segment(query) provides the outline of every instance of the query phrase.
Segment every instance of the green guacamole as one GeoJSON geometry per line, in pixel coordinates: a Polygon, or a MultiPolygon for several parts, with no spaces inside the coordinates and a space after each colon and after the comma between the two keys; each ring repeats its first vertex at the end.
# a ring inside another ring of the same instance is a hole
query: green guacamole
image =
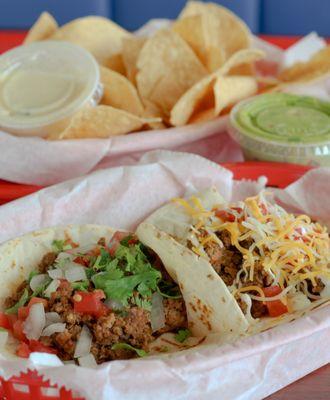
{"type": "Polygon", "coordinates": [[[235,124],[246,136],[266,142],[275,142],[290,145],[318,144],[325,143],[330,141],[330,102],[326,102],[315,98],[282,93],[274,93],[259,96],[237,108],[235,115],[235,124]]]}

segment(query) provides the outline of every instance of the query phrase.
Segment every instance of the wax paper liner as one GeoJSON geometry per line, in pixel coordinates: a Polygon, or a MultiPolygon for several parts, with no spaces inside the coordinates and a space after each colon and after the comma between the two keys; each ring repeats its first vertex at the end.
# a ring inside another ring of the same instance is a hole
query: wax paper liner
{"type": "MultiPolygon", "coordinates": [[[[11,361],[0,358],[0,374],[7,378],[29,368],[37,370],[53,383],[73,389],[88,399],[110,400],[129,399],[135,400],[168,399],[176,400],[183,399],[261,399],[330,361],[330,307],[325,306],[296,321],[272,329],[266,332],[224,345],[210,345],[171,355],[126,361],[115,361],[103,364],[94,370],[71,365],[63,366],[56,356],[35,353],[30,360],[11,361]]],[[[263,188],[264,180],[240,182],[233,181],[231,172],[208,160],[196,155],[164,151],[156,151],[144,155],[138,164],[102,170],[43,190],[27,197],[0,207],[0,240],[3,241],[29,231],[48,226],[70,223],[100,223],[133,230],[139,222],[155,209],[171,198],[215,185],[226,199],[240,199],[256,193],[263,188]]],[[[330,169],[320,168],[309,172],[301,179],[284,190],[276,190],[276,197],[289,208],[308,213],[329,223],[330,209],[328,199],[330,195],[329,179],[330,169]]]]}
{"type": "MultiPolygon", "coordinates": [[[[243,155],[239,146],[230,138],[225,129],[227,120],[226,116],[210,122],[182,127],[136,133],[104,139],[84,139],[57,141],[49,141],[35,137],[16,137],[0,131],[0,146],[2,150],[0,158],[0,179],[29,184],[48,185],[60,182],[83,175],[95,170],[112,166],[124,165],[135,163],[143,153],[157,149],[166,149],[196,153],[217,162],[234,162],[243,160],[243,155]]],[[[268,61],[280,65],[286,62],[286,52],[290,57],[290,61],[294,60],[295,51],[284,52],[279,48],[257,38],[253,39],[253,47],[261,48],[266,52],[268,61]]],[[[153,20],[135,34],[146,37],[161,28],[169,26],[170,20],[153,20]]],[[[303,49],[307,54],[312,54],[314,49],[320,49],[320,39],[314,36],[308,40],[303,49]]],[[[323,85],[319,83],[313,93],[319,91],[324,92],[323,85]]],[[[297,90],[305,90],[306,85],[298,86],[297,90]]],[[[297,57],[301,57],[301,49],[298,48],[297,57]]]]}

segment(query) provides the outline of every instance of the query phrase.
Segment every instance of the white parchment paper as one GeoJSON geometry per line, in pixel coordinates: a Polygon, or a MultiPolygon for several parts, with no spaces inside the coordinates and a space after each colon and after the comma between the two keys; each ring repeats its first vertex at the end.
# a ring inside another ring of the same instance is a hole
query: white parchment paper
{"type": "MultiPolygon", "coordinates": [[[[41,185],[50,185],[83,175],[95,170],[112,166],[125,165],[134,163],[146,152],[157,149],[163,149],[190,152],[204,156],[216,162],[228,162],[243,161],[243,155],[241,149],[229,136],[226,132],[227,117],[222,117],[208,123],[198,124],[183,127],[135,133],[106,139],[84,139],[57,141],[49,141],[35,137],[16,137],[0,130],[0,179],[21,183],[41,185]]],[[[302,51],[298,45],[297,50],[284,52],[279,48],[257,38],[254,38],[253,46],[263,49],[267,55],[267,60],[282,65],[287,62],[286,53],[290,59],[290,63],[294,61],[296,55],[300,60],[302,51]]],[[[152,20],[138,31],[137,35],[147,36],[159,29],[168,26],[171,22],[167,20],[152,20]]],[[[320,47],[320,39],[314,35],[308,39],[303,48],[303,52],[310,54],[320,47]]],[[[311,94],[317,95],[320,90],[324,98],[323,83],[316,86],[311,94]]],[[[299,92],[306,90],[305,86],[296,88],[299,92]]]]}
{"type": "MultiPolygon", "coordinates": [[[[35,353],[29,360],[9,361],[0,355],[0,374],[7,378],[29,368],[37,370],[53,383],[73,389],[88,399],[108,400],[130,399],[134,400],[231,399],[248,400],[261,399],[316,369],[330,362],[330,306],[312,312],[309,316],[229,345],[205,347],[175,354],[128,361],[116,361],[103,364],[94,370],[71,365],[63,366],[56,356],[35,353]]],[[[39,228],[70,223],[98,223],[131,230],[151,212],[173,197],[215,185],[226,199],[239,199],[257,193],[263,186],[261,182],[233,182],[231,172],[206,159],[196,155],[164,151],[146,153],[138,164],[96,171],[88,176],[76,179],[48,188],[29,196],[0,207],[0,242],[39,228]]],[[[330,168],[320,168],[309,172],[301,179],[284,190],[275,191],[278,199],[289,208],[308,213],[317,218],[330,222],[330,206],[328,200],[330,196],[330,168]]]]}

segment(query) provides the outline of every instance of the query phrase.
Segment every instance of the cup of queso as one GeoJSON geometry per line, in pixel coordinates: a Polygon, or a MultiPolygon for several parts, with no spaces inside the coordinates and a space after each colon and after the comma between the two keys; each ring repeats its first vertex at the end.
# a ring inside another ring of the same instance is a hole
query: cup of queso
{"type": "Polygon", "coordinates": [[[100,74],[98,64],[92,55],[84,49],[76,45],[62,41],[41,41],[17,47],[0,56],[0,129],[18,136],[35,136],[44,137],[64,130],[68,125],[73,115],[84,107],[97,105],[102,96],[102,86],[100,82],[100,74]]]}

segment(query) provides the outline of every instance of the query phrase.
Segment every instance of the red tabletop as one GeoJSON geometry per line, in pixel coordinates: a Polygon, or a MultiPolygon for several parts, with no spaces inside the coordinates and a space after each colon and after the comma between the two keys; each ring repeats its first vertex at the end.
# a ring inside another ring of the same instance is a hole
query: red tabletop
{"type": "MultiPolygon", "coordinates": [[[[267,398],[267,400],[330,400],[330,365],[327,365],[274,394],[267,398]]],[[[33,192],[40,188],[36,186],[14,184],[6,182],[0,180],[0,204],[1,204],[33,192]]],[[[24,31],[0,31],[0,53],[20,44],[21,44],[26,34],[24,31]]],[[[282,48],[287,48],[299,40],[299,37],[283,37],[260,35],[263,39],[282,48]]],[[[236,177],[240,179],[240,171],[236,170],[236,177]]]]}

